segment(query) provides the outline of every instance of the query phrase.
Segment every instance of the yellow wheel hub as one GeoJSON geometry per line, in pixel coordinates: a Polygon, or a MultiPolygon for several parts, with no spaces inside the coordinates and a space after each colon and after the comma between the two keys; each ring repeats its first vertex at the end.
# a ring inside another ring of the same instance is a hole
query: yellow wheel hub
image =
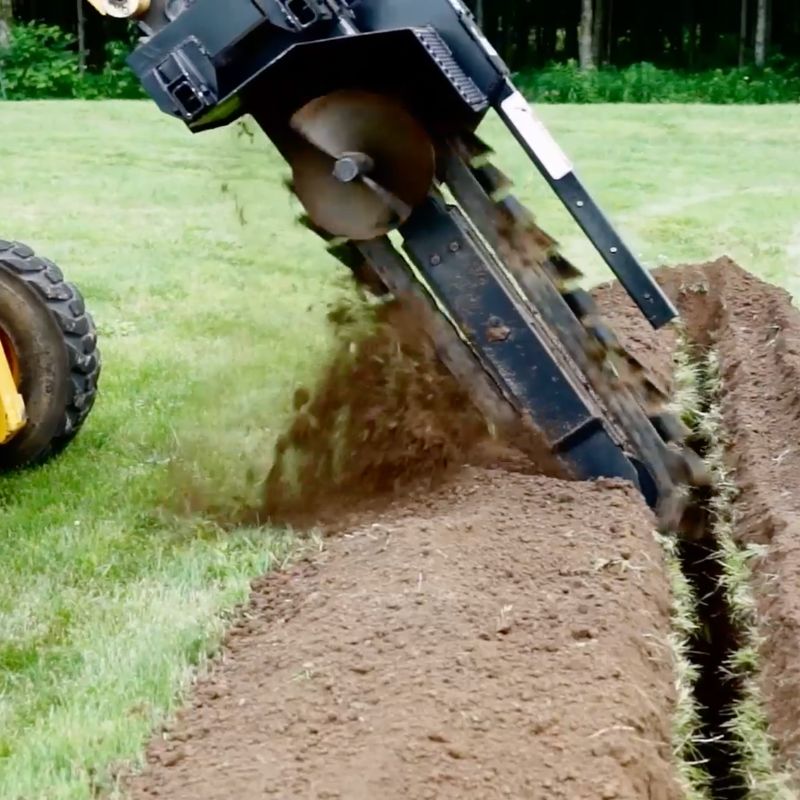
{"type": "Polygon", "coordinates": [[[19,361],[15,350],[9,336],[0,327],[0,445],[5,444],[24,427],[26,419],[24,401],[19,391],[21,376],[19,361]]]}

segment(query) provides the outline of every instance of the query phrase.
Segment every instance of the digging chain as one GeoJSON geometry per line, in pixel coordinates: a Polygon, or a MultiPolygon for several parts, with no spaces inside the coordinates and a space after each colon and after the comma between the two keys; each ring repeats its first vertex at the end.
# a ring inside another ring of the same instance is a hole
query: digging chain
{"type": "MultiPolygon", "coordinates": [[[[621,440],[633,446],[633,451],[642,454],[662,486],[672,485],[675,503],[681,503],[681,487],[702,487],[708,484],[709,476],[702,460],[687,443],[690,432],[680,419],[668,409],[669,397],[650,377],[641,362],[625,349],[610,326],[605,322],[592,296],[581,288],[569,288],[582,273],[558,253],[555,240],[539,228],[533,216],[511,193],[512,181],[490,162],[491,150],[474,135],[452,143],[447,156],[446,180],[457,201],[468,206],[467,213],[496,252],[533,308],[554,335],[554,346],[562,348],[579,370],[589,389],[608,416],[621,440]],[[573,313],[569,315],[553,313],[559,302],[564,302],[573,313]],[[482,192],[470,191],[470,179],[480,186],[482,192]]],[[[666,516],[680,515],[677,507],[666,516]]]]}

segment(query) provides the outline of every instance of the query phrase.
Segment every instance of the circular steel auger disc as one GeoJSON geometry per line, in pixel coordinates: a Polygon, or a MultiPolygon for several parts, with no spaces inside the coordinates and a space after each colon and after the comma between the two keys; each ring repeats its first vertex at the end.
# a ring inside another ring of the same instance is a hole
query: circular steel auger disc
{"type": "Polygon", "coordinates": [[[302,139],[288,154],[293,173],[294,190],[314,224],[333,235],[359,241],[366,241],[386,234],[406,221],[413,209],[425,199],[433,182],[435,170],[435,151],[430,136],[418,121],[398,102],[378,94],[354,90],[341,90],[315,99],[296,112],[291,119],[291,127],[302,139]]]}

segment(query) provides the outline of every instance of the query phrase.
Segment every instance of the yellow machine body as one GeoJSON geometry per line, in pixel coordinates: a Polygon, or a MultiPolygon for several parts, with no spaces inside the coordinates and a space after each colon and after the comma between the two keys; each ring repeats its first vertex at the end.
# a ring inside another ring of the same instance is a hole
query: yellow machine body
{"type": "Polygon", "coordinates": [[[5,444],[25,426],[26,418],[24,401],[18,390],[10,362],[2,346],[0,346],[0,445],[5,444]]]}

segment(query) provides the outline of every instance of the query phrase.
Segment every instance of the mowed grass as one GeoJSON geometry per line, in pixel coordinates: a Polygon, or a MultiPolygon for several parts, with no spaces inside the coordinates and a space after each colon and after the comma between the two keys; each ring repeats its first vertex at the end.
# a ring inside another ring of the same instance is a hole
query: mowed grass
{"type": "MultiPolygon", "coordinates": [[[[280,185],[286,171],[269,147],[250,143],[226,131],[195,137],[145,103],[58,103],[4,104],[0,149],[7,191],[0,199],[0,236],[24,239],[55,260],[80,284],[98,321],[105,363],[100,400],[83,433],[63,458],[38,470],[0,479],[0,711],[0,798],[90,798],[113,789],[118,768],[138,758],[151,726],[169,712],[198,662],[215,647],[230,609],[246,597],[249,578],[282,563],[294,546],[290,535],[254,526],[221,530],[204,509],[229,515],[256,501],[275,438],[289,416],[293,389],[311,381],[329,346],[325,311],[348,287],[344,272],[324,256],[316,239],[294,222],[298,209],[280,185]],[[167,510],[184,500],[188,510],[180,515],[167,510]]],[[[546,107],[540,109],[600,202],[648,265],[703,260],[727,253],[756,274],[800,292],[800,199],[792,172],[800,107],[546,107]]],[[[485,132],[526,200],[593,282],[609,275],[513,144],[490,121],[485,132]]]]}

